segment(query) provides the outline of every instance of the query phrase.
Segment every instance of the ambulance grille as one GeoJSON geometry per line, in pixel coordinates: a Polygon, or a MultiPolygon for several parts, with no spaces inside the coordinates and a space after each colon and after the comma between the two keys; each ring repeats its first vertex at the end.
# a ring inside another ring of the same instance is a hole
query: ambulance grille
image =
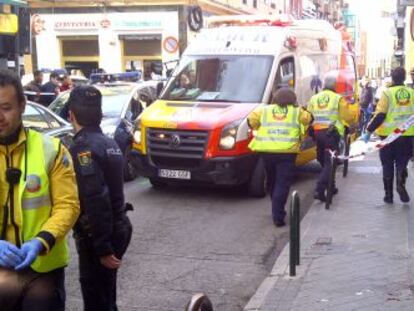
{"type": "Polygon", "coordinates": [[[149,128],[147,132],[147,148],[148,154],[151,160],[157,167],[174,168],[188,168],[197,167],[200,165],[200,161],[204,158],[204,154],[208,139],[208,131],[197,131],[175,130],[149,128]]]}

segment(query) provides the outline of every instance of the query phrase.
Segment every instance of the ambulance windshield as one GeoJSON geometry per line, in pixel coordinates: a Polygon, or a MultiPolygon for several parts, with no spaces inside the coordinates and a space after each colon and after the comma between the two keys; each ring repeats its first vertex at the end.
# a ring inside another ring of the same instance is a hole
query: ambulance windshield
{"type": "Polygon", "coordinates": [[[212,56],[184,56],[180,62],[169,82],[165,91],[161,99],[168,100],[215,102],[257,103],[262,101],[264,91],[266,86],[273,61],[273,56],[227,55],[216,55],[212,56]]]}

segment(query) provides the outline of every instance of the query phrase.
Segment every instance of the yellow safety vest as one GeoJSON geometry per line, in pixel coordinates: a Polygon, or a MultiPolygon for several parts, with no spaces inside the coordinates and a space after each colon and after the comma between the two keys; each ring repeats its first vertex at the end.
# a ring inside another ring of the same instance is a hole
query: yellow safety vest
{"type": "Polygon", "coordinates": [[[339,105],[341,98],[341,96],[332,91],[328,90],[325,90],[311,97],[309,108],[307,109],[314,115],[314,120],[313,125],[316,130],[328,128],[333,123],[337,129],[340,135],[343,136],[345,131],[344,124],[340,121],[339,116],[339,105]]]}
{"type": "Polygon", "coordinates": [[[249,148],[254,151],[265,152],[283,152],[293,148],[300,143],[300,138],[303,131],[304,130],[299,121],[299,117],[300,113],[299,108],[291,105],[284,107],[274,104],[264,107],[261,115],[260,126],[255,136],[249,145],[249,148]]]}
{"type": "MultiPolygon", "coordinates": [[[[23,242],[35,238],[44,224],[50,217],[52,209],[52,203],[50,198],[49,173],[53,166],[59,150],[60,140],[44,135],[32,130],[27,131],[26,149],[27,155],[23,156],[20,166],[21,170],[26,177],[22,176],[19,186],[19,197],[21,202],[23,231],[20,233],[23,242]],[[28,160],[27,168],[25,162],[26,156],[28,160]]],[[[69,261],[69,250],[66,238],[57,241],[48,254],[38,256],[31,266],[32,269],[38,272],[48,272],[67,265],[69,261]]]]}
{"type": "MultiPolygon", "coordinates": [[[[387,114],[385,119],[383,123],[376,131],[377,135],[382,136],[388,136],[398,127],[414,114],[414,94],[413,90],[407,87],[403,86],[395,86],[390,88],[384,92],[388,99],[389,106],[387,114]]],[[[412,126],[401,135],[405,136],[414,136],[414,126],[412,126]]]]}

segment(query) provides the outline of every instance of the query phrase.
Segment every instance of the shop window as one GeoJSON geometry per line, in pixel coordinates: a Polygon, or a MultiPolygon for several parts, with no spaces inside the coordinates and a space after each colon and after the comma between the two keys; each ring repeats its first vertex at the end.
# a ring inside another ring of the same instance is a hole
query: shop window
{"type": "Polygon", "coordinates": [[[82,57],[99,56],[99,44],[97,36],[96,38],[84,38],[76,39],[62,38],[62,53],[64,57],[82,57]]]}
{"type": "Polygon", "coordinates": [[[123,40],[124,40],[124,56],[161,56],[161,36],[135,36],[137,37],[129,36],[131,37],[125,36],[123,40]]]}

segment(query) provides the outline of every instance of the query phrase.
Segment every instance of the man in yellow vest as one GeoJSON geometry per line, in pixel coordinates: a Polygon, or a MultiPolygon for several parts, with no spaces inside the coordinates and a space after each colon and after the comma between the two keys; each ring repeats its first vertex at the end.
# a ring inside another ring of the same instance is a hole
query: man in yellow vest
{"type": "MultiPolygon", "coordinates": [[[[367,130],[362,137],[365,142],[369,141],[371,135],[375,130],[377,135],[383,139],[389,135],[401,124],[414,114],[414,91],[410,88],[403,85],[406,77],[406,72],[404,68],[398,67],[392,71],[392,86],[388,89],[384,91],[378,104],[376,110],[374,117],[368,125],[367,130]]],[[[393,203],[393,195],[394,169],[396,174],[396,181],[397,191],[402,202],[407,203],[410,199],[405,186],[408,175],[407,170],[408,161],[412,157],[413,149],[414,125],[402,134],[402,136],[390,144],[380,150],[380,158],[383,170],[383,181],[385,193],[384,202],[391,204],[393,203]]]]}
{"type": "Polygon", "coordinates": [[[272,204],[272,213],[273,221],[276,227],[281,227],[285,225],[285,206],[293,179],[295,170],[295,161],[300,149],[301,139],[305,132],[305,127],[309,125],[312,121],[312,115],[301,107],[297,107],[297,99],[294,91],[289,88],[282,88],[273,93],[272,104],[265,106],[261,106],[255,110],[248,116],[248,123],[251,129],[258,131],[249,145],[250,149],[260,153],[264,162],[267,176],[270,186],[270,192],[272,204]]]}
{"type": "MultiPolygon", "coordinates": [[[[336,87],[337,77],[333,74],[329,74],[325,77],[324,84],[324,90],[313,96],[310,100],[308,107],[308,111],[314,115],[313,131],[317,146],[317,160],[323,168],[319,176],[314,194],[314,198],[321,201],[326,201],[326,192],[332,167],[331,162],[331,155],[329,150],[334,151],[339,151],[339,143],[341,138],[345,132],[345,122],[350,123],[354,121],[354,116],[349,111],[347,102],[342,96],[336,93],[336,87]]],[[[334,194],[338,193],[338,188],[334,187],[334,194]]]]}
{"type": "Polygon", "coordinates": [[[0,310],[28,310],[63,311],[65,307],[64,268],[69,263],[69,252],[66,237],[79,215],[79,204],[74,170],[69,152],[58,140],[23,127],[22,118],[26,102],[20,80],[12,72],[2,70],[0,74],[0,201],[2,205],[0,212],[0,310]]]}

